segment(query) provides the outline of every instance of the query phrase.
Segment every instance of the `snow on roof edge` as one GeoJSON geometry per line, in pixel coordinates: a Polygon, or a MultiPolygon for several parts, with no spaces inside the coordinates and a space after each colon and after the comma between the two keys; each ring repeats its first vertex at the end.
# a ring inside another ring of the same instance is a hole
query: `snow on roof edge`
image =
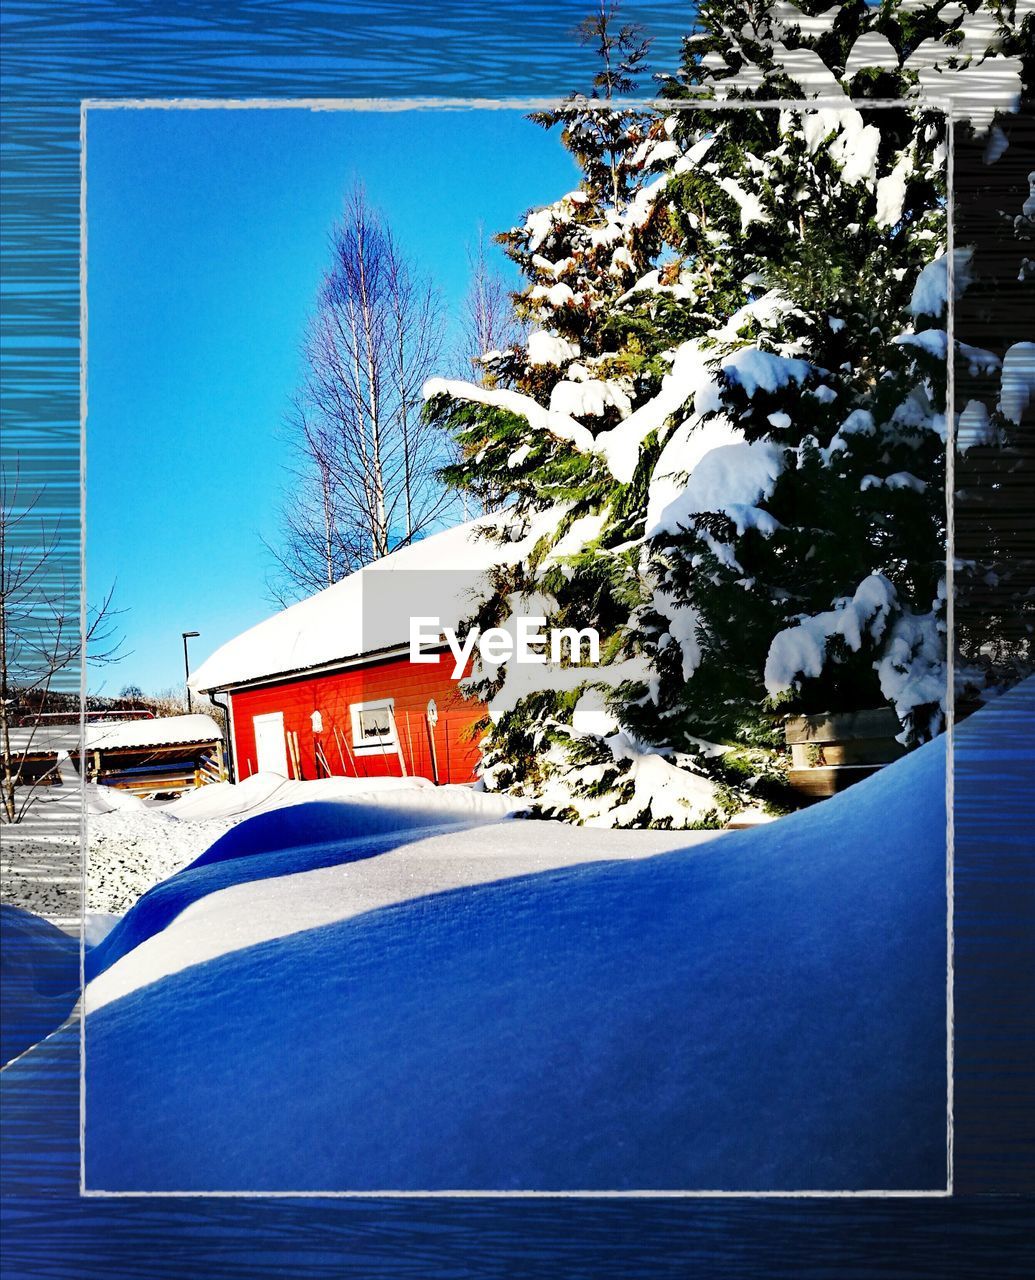
{"type": "MultiPolygon", "coordinates": [[[[360,569],[335,584],[281,610],[220,646],[190,675],[189,686],[197,692],[217,691],[278,677],[286,678],[337,663],[384,653],[409,640],[407,634],[383,637],[386,642],[372,645],[363,625],[362,608],[365,575],[383,570],[482,572],[513,558],[513,552],[480,533],[499,528],[500,514],[485,515],[426,537],[360,569]]],[[[460,621],[460,613],[454,618],[443,616],[445,624],[460,621]]]]}
{"type": "Polygon", "coordinates": [[[201,712],[183,715],[124,721],[111,721],[86,725],[85,745],[88,750],[109,750],[142,746],[169,746],[217,741],[222,738],[221,729],[211,717],[201,712]]]}
{"type": "Polygon", "coordinates": [[[109,720],[102,722],[87,722],[83,736],[78,723],[54,725],[48,724],[14,727],[10,730],[12,753],[50,755],[65,751],[71,754],[79,751],[81,746],[88,750],[109,750],[138,747],[187,745],[221,740],[222,734],[216,722],[208,714],[194,713],[189,715],[167,716],[147,719],[109,720]]]}

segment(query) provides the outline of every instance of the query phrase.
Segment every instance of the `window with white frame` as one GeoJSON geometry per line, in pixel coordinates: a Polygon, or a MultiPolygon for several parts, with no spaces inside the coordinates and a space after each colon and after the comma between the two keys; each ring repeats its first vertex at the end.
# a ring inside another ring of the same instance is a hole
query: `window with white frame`
{"type": "Polygon", "coordinates": [[[394,711],[394,698],[351,704],[352,736],[353,748],[358,754],[378,753],[399,748],[394,711]]]}

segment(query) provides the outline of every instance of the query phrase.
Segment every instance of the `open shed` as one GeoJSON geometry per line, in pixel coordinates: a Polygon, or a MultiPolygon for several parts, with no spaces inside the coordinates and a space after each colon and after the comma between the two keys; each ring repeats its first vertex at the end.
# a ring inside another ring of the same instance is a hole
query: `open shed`
{"type": "Polygon", "coordinates": [[[57,764],[66,754],[77,768],[84,759],[87,780],[143,794],[176,792],[226,778],[222,730],[212,717],[204,714],[174,716],[92,721],[85,724],[43,722],[13,727],[10,731],[12,767],[20,772],[23,784],[49,785],[61,782],[57,764]]]}
{"type": "Polygon", "coordinates": [[[85,742],[88,776],[98,783],[136,792],[178,791],[226,779],[222,732],[213,718],[203,713],[156,718],[87,724],[85,742]]]}

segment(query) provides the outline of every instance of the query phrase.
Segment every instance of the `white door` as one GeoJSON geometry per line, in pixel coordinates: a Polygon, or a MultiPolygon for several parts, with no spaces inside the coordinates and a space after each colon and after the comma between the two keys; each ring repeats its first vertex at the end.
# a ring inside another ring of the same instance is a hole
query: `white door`
{"type": "Polygon", "coordinates": [[[278,712],[253,717],[258,772],[276,773],[288,778],[287,756],[283,714],[278,712]]]}

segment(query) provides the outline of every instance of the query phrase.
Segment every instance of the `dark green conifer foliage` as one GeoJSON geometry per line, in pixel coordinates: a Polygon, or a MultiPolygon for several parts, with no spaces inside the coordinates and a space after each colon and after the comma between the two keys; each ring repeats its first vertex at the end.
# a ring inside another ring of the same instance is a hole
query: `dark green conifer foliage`
{"type": "MultiPolygon", "coordinates": [[[[674,769],[711,786],[687,801],[686,821],[710,823],[749,799],[774,799],[782,715],[895,705],[909,744],[941,730],[946,707],[946,442],[949,426],[944,298],[936,298],[946,239],[946,137],[942,113],[925,105],[919,86],[923,66],[971,57],[967,10],[886,0],[883,4],[706,0],[656,112],[599,110],[642,69],[646,43],[606,8],[583,29],[603,59],[591,98],[574,97],[538,122],[556,128],[584,171],[580,187],[499,237],[527,281],[514,303],[532,328],[527,347],[491,355],[489,390],[445,383],[432,397],[427,411],[452,427],[465,455],[450,478],[507,507],[507,536],[534,544],[523,567],[502,573],[478,620],[502,625],[521,599],[548,609],[551,625],[597,626],[603,639],[605,670],[497,704],[485,744],[487,781],[541,797],[552,812],[658,824],[679,821],[678,812],[651,798],[638,764],[652,748],[674,769]],[[604,690],[618,734],[578,728],[580,697],[593,684],[604,690]],[[819,95],[819,107],[743,106],[819,95]]],[[[985,335],[976,327],[963,363],[993,402],[996,362],[1017,335],[985,335]]],[[[1010,6],[969,3],[999,24],[997,57],[1011,54],[1010,6]]],[[[502,693],[508,676],[481,671],[471,687],[486,699],[502,693]]],[[[999,439],[989,443],[992,469],[1013,466],[999,439]]],[[[1015,621],[1019,578],[1003,608],[1015,621]]]]}

